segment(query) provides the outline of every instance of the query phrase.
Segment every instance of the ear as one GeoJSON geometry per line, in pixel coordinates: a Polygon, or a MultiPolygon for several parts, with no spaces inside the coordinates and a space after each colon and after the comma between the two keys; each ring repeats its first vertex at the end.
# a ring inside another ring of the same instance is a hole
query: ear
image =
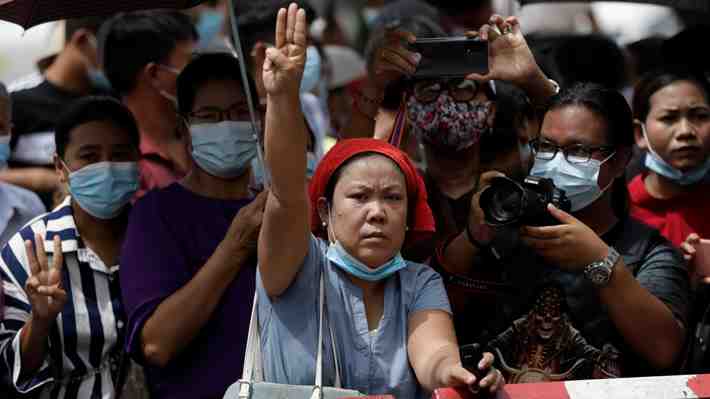
{"type": "Polygon", "coordinates": [[[75,31],[69,39],[69,41],[72,45],[81,47],[90,44],[88,35],[92,34],[86,29],[82,28],[75,31]]]}
{"type": "Polygon", "coordinates": [[[643,126],[642,122],[635,118],[634,123],[634,133],[636,144],[640,149],[647,150],[648,148],[648,144],[645,137],[643,133],[643,126]]]}
{"type": "Polygon", "coordinates": [[[320,218],[322,222],[324,222],[328,223],[329,221],[329,208],[327,199],[324,197],[322,197],[318,199],[317,204],[317,210],[320,218]]]}
{"type": "Polygon", "coordinates": [[[58,154],[55,153],[53,159],[54,164],[56,173],[60,183],[64,184],[68,183],[69,179],[68,175],[69,173],[67,170],[58,154]]]}

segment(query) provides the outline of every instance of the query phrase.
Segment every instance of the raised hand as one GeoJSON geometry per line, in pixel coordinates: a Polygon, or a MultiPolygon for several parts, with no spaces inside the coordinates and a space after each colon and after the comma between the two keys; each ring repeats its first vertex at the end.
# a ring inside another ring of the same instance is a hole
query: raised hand
{"type": "Polygon", "coordinates": [[[291,3],[288,9],[280,9],[277,18],[275,42],[275,47],[266,49],[266,58],[263,65],[263,84],[267,94],[272,96],[287,95],[298,95],[301,81],[306,61],[307,31],[306,13],[304,9],[300,9],[296,3],[291,3]]]}
{"type": "Polygon", "coordinates": [[[26,283],[25,287],[32,309],[32,317],[37,321],[48,324],[55,320],[57,316],[62,310],[67,300],[67,293],[61,286],[62,279],[63,257],[60,237],[56,234],[53,239],[54,251],[51,268],[44,247],[44,240],[40,234],[35,234],[35,249],[30,240],[24,241],[31,274],[26,283]]]}
{"type": "Polygon", "coordinates": [[[509,17],[505,19],[499,15],[493,15],[487,24],[483,26],[476,32],[468,32],[466,36],[473,37],[478,36],[481,40],[489,42],[489,71],[486,75],[474,74],[468,75],[468,79],[479,81],[498,80],[507,81],[522,87],[526,85],[527,81],[534,78],[542,73],[522,33],[517,17],[509,17]]]}
{"type": "Polygon", "coordinates": [[[385,38],[383,46],[375,50],[373,65],[372,69],[373,83],[378,90],[383,91],[391,82],[395,81],[404,76],[409,76],[415,73],[418,64],[421,59],[421,55],[417,53],[412,52],[405,47],[404,42],[411,43],[415,42],[416,38],[412,33],[395,29],[388,29],[385,33],[385,38]]]}

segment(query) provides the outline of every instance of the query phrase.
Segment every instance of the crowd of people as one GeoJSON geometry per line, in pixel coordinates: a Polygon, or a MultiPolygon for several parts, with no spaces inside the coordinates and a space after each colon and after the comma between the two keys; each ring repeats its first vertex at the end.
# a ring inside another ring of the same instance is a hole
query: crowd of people
{"type": "Polygon", "coordinates": [[[305,2],[258,0],[235,5],[244,61],[237,57],[224,1],[185,11],[150,10],[66,21],[65,47],[23,80],[0,85],[0,396],[55,398],[220,398],[260,361],[264,382],[332,387],[400,398],[426,398],[441,387],[497,392],[504,384],[695,373],[710,369],[710,356],[696,331],[710,322],[710,223],[704,220],[710,201],[710,64],[704,55],[691,59],[678,48],[698,49],[697,34],[654,39],[625,52],[604,36],[525,37],[518,17],[493,15],[488,0],[455,7],[422,0],[400,0],[368,8],[368,38],[352,47],[331,16],[320,16],[305,2]],[[415,79],[422,56],[411,47],[420,38],[463,36],[488,44],[488,72],[415,79]],[[461,357],[460,347],[476,343],[483,349],[473,361],[461,357]],[[605,65],[583,65],[587,50],[610,61],[605,65]],[[623,72],[633,60],[636,74],[623,72]]]}

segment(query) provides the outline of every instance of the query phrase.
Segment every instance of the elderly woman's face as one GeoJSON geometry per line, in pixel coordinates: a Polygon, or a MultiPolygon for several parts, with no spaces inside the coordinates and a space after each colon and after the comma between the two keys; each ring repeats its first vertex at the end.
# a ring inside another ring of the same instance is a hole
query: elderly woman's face
{"type": "Polygon", "coordinates": [[[330,213],[331,231],[347,252],[368,266],[374,268],[378,267],[388,261],[400,251],[404,241],[407,219],[407,206],[408,202],[405,177],[393,161],[380,155],[373,155],[355,160],[345,167],[335,187],[330,213]]]}

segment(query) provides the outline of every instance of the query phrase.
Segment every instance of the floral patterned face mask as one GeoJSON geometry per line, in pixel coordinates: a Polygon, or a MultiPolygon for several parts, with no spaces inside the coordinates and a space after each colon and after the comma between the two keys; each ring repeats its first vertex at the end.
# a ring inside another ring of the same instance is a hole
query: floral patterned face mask
{"type": "Polygon", "coordinates": [[[416,136],[421,142],[432,145],[443,151],[457,152],[466,149],[478,142],[483,135],[492,129],[491,116],[493,109],[491,100],[482,102],[473,100],[462,102],[457,102],[446,92],[442,92],[435,101],[428,103],[421,103],[414,96],[410,96],[407,102],[407,111],[409,120],[416,136]]]}

